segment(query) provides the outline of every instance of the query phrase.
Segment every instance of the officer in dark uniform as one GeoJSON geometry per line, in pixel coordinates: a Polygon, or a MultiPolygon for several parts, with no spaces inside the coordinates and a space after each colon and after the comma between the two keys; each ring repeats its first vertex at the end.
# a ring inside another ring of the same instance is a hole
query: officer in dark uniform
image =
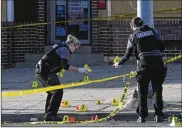
{"type": "Polygon", "coordinates": [[[155,112],[155,118],[156,122],[162,122],[163,120],[163,114],[162,110],[163,110],[162,89],[162,85],[164,81],[165,76],[165,72],[164,63],[162,59],[162,52],[164,51],[165,47],[161,40],[160,41],[159,35],[156,30],[155,30],[147,25],[146,24],[145,26],[143,21],[140,17],[136,17],[132,19],[130,23],[130,27],[134,30],[133,34],[130,35],[128,40],[127,49],[125,55],[121,58],[120,62],[117,63],[113,65],[116,68],[120,67],[124,63],[129,59],[132,54],[133,49],[138,57],[137,70],[137,74],[136,79],[138,83],[139,103],[137,110],[137,112],[139,115],[137,122],[141,122],[139,123],[145,122],[145,119],[148,115],[147,98],[149,82],[151,81],[152,85],[153,93],[153,105],[155,112]]]}
{"type": "MultiPolygon", "coordinates": [[[[57,44],[53,45],[51,50],[42,57],[36,66],[35,75],[38,80],[42,83],[44,87],[58,85],[60,85],[60,82],[56,73],[60,72],[62,68],[63,69],[68,70],[76,72],[84,73],[88,73],[86,69],[84,68],[79,68],[72,66],[68,64],[69,56],[70,58],[71,53],[78,49],[80,47],[80,43],[79,40],[75,37],[71,35],[68,35],[67,40],[64,44],[57,44]]],[[[55,90],[47,92],[48,95],[47,96],[45,108],[45,121],[61,121],[61,118],[57,116],[57,113],[59,109],[60,103],[62,99],[63,93],[63,89],[57,89],[59,90],[55,90]]]]}

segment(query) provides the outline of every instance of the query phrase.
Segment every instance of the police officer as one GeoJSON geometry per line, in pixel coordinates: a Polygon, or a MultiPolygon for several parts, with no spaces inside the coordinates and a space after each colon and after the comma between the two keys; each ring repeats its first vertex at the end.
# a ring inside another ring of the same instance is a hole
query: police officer
{"type": "Polygon", "coordinates": [[[113,67],[118,68],[129,59],[132,54],[133,49],[138,56],[137,71],[136,79],[138,83],[139,104],[138,105],[137,112],[139,115],[137,122],[141,122],[139,123],[145,122],[145,119],[148,115],[147,98],[149,81],[150,82],[151,80],[153,92],[153,105],[155,112],[154,118],[156,122],[162,122],[163,120],[163,114],[162,109],[163,111],[162,90],[162,85],[164,81],[165,73],[164,63],[162,59],[162,52],[164,51],[165,47],[161,40],[160,41],[159,34],[155,30],[144,24],[143,20],[139,17],[136,17],[131,20],[130,25],[130,26],[134,32],[129,37],[126,51],[125,55],[121,58],[120,62],[114,64],[113,67]]]}
{"type": "MultiPolygon", "coordinates": [[[[62,44],[57,44],[53,45],[51,50],[42,57],[36,66],[35,75],[38,80],[42,83],[44,87],[58,85],[60,85],[60,82],[56,73],[60,72],[61,69],[63,69],[75,72],[84,73],[88,73],[86,69],[84,68],[79,68],[72,66],[68,64],[69,56],[70,58],[71,53],[80,48],[80,44],[79,40],[75,37],[71,35],[68,35],[67,38],[66,42],[62,44]]],[[[57,116],[57,113],[59,109],[60,103],[62,99],[63,93],[63,89],[57,89],[59,90],[55,90],[47,92],[47,96],[45,108],[45,115],[44,117],[45,121],[61,121],[61,118],[57,116]]]]}

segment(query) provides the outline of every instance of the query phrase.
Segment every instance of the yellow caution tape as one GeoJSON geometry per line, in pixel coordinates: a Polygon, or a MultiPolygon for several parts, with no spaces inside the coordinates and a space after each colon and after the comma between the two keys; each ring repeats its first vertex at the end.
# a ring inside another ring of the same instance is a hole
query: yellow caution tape
{"type": "MultiPolygon", "coordinates": [[[[53,86],[42,88],[34,89],[19,91],[6,92],[2,92],[2,98],[7,97],[19,96],[33,94],[43,92],[55,90],[60,89],[68,88],[73,87],[80,86],[93,83],[97,83],[109,81],[120,78],[123,78],[127,76],[134,77],[136,73],[134,72],[130,72],[130,74],[127,74],[115,76],[107,78],[101,79],[92,80],[81,82],[76,82],[67,84],[63,84],[55,86],[53,86]]],[[[182,58],[182,55],[178,55],[178,56],[172,58],[164,62],[168,63],[172,62],[178,59],[182,58]]]]}
{"type": "MultiPolygon", "coordinates": [[[[130,72],[130,74],[126,74],[126,75],[119,76],[107,78],[105,80],[110,80],[114,78],[126,76],[129,76],[129,78],[126,83],[122,94],[119,99],[119,102],[117,108],[111,113],[107,116],[103,118],[97,120],[83,121],[77,121],[73,122],[76,123],[84,124],[93,123],[105,121],[108,119],[112,118],[114,116],[120,111],[124,104],[124,99],[126,96],[126,94],[130,85],[131,79],[132,78],[136,75],[136,72],[130,72]]],[[[67,119],[64,118],[64,120],[59,122],[54,121],[44,122],[30,122],[14,123],[7,123],[10,124],[62,124],[69,123],[67,119]]],[[[167,60],[167,63],[172,61],[170,60],[174,60],[173,61],[182,57],[180,54],[179,56],[171,58],[172,59],[167,60]]],[[[91,82],[97,82],[100,80],[94,80],[91,82]]],[[[103,79],[100,81],[104,80],[104,79],[103,79]]]]}
{"type": "MultiPolygon", "coordinates": [[[[108,119],[109,119],[118,113],[123,106],[124,99],[126,95],[127,91],[123,92],[123,93],[120,98],[119,101],[117,108],[111,113],[107,116],[103,118],[98,119],[98,120],[82,121],[75,121],[74,123],[86,124],[91,123],[106,121],[108,119]]],[[[70,123],[65,119],[62,121],[54,121],[38,122],[30,122],[14,123],[8,123],[11,124],[61,124],[70,123]]],[[[130,83],[128,83],[132,80],[129,80],[133,77],[130,76],[125,86],[126,89],[128,90],[130,83]]],[[[82,107],[84,108],[84,112],[86,107],[82,107]]]]}
{"type": "MultiPolygon", "coordinates": [[[[132,72],[131,70],[130,74],[127,74],[119,76],[112,77],[104,79],[102,79],[99,81],[106,80],[110,80],[114,78],[119,78],[125,76],[129,76],[129,78],[126,83],[122,94],[119,99],[119,102],[117,108],[111,113],[107,116],[103,118],[97,120],[83,121],[76,121],[73,123],[77,123],[84,124],[93,123],[105,121],[108,119],[112,118],[114,116],[120,111],[124,104],[124,100],[126,96],[126,94],[131,83],[129,82],[131,82],[131,78],[133,78],[136,74],[136,72],[132,72]]],[[[63,121],[57,122],[53,121],[47,122],[31,122],[15,123],[9,123],[12,124],[61,124],[70,123],[64,120],[63,121]]],[[[182,57],[182,55],[181,55],[174,57],[166,61],[166,63],[168,63],[176,60],[182,57]]],[[[92,80],[92,82],[97,82],[100,80],[92,80]]],[[[174,119],[177,121],[177,118],[174,119]]],[[[89,82],[91,82],[90,80],[89,82]]]]}
{"type": "Polygon", "coordinates": [[[124,74],[126,75],[120,75],[107,78],[101,79],[92,80],[81,82],[76,82],[65,84],[58,85],[54,86],[44,87],[45,88],[32,89],[28,90],[16,91],[6,92],[2,92],[2,98],[6,97],[10,97],[19,96],[32,94],[44,92],[49,91],[60,89],[68,88],[73,87],[80,86],[93,83],[97,83],[109,81],[116,79],[121,78],[125,76],[129,76],[129,74],[124,74]]]}
{"type": "Polygon", "coordinates": [[[179,56],[176,56],[165,61],[163,62],[166,64],[174,61],[178,59],[182,58],[182,55],[177,55],[179,56]]]}
{"type": "MultiPolygon", "coordinates": [[[[51,24],[67,23],[72,22],[76,22],[91,21],[105,20],[112,19],[122,19],[128,16],[137,15],[134,13],[126,13],[128,14],[123,14],[107,17],[109,16],[105,17],[101,17],[93,18],[86,19],[72,20],[63,21],[53,22],[36,23],[32,24],[26,24],[13,26],[1,27],[1,29],[10,28],[18,28],[28,26],[39,26],[51,24]]],[[[169,8],[171,9],[166,9],[154,11],[154,13],[158,13],[171,11],[175,11],[182,10],[182,8],[169,8]]]]}

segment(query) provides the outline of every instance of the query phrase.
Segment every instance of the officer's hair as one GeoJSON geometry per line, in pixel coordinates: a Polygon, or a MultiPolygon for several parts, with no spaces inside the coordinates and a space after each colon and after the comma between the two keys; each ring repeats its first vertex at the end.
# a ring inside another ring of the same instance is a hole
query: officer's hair
{"type": "Polygon", "coordinates": [[[67,44],[71,44],[80,45],[80,42],[75,36],[69,35],[68,34],[66,42],[67,44]]]}
{"type": "Polygon", "coordinates": [[[139,17],[135,17],[131,20],[130,25],[131,29],[133,27],[140,27],[144,25],[144,24],[143,20],[139,17]]]}

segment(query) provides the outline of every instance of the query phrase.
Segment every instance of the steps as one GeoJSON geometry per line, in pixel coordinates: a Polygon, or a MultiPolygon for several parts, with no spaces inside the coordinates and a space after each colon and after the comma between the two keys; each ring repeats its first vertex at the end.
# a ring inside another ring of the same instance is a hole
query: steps
{"type": "MultiPolygon", "coordinates": [[[[104,61],[104,55],[102,54],[91,54],[79,53],[75,53],[77,54],[72,54],[70,61],[70,64],[74,66],[83,66],[84,64],[88,64],[94,66],[102,65],[105,64],[104,61]]],[[[16,66],[18,68],[35,68],[36,63],[39,61],[44,54],[26,54],[25,57],[25,62],[17,63],[16,66]]]]}
{"type": "MultiPolygon", "coordinates": [[[[89,45],[82,45],[79,50],[79,51],[73,53],[72,55],[69,63],[74,66],[83,66],[84,64],[88,64],[94,66],[106,64],[104,62],[104,55],[102,54],[92,54],[91,51],[91,46],[89,45]]],[[[19,68],[35,68],[36,63],[39,61],[44,54],[25,54],[25,62],[19,63],[16,64],[16,67],[19,68]]],[[[45,53],[51,49],[51,46],[49,45],[45,45],[44,48],[45,53]]]]}
{"type": "Polygon", "coordinates": [[[74,54],[71,56],[70,63],[71,64],[77,66],[83,66],[84,64],[88,64],[94,66],[103,65],[104,63],[104,55],[102,54],[74,54]]]}

